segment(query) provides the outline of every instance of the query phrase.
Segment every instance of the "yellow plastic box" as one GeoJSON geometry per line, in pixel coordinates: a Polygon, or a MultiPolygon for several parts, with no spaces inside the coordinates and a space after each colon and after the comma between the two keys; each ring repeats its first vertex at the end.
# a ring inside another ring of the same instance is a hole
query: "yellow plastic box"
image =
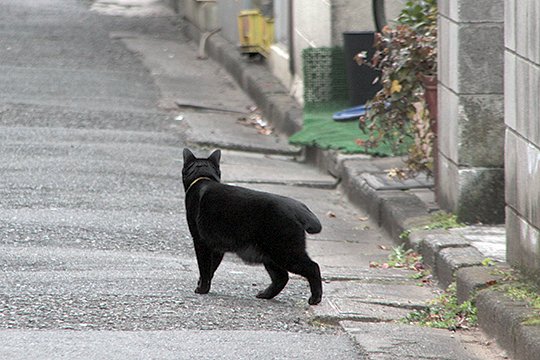
{"type": "Polygon", "coordinates": [[[243,10],[238,17],[238,26],[241,50],[244,53],[258,53],[266,57],[268,56],[271,44],[274,42],[274,19],[266,17],[258,10],[243,10]]]}

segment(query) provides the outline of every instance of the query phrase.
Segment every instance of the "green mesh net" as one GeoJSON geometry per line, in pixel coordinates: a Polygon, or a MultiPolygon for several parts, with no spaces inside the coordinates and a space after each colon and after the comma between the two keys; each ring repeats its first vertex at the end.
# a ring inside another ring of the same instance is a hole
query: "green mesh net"
{"type": "Polygon", "coordinates": [[[339,102],[347,100],[348,94],[345,67],[344,53],[342,48],[336,47],[331,48],[325,47],[323,48],[307,48],[302,51],[304,84],[304,100],[306,105],[337,101],[339,102]]]}

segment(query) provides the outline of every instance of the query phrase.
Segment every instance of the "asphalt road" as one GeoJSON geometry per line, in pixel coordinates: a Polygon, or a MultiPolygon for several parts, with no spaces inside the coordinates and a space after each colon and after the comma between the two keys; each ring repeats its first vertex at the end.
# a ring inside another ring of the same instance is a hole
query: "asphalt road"
{"type": "Polygon", "coordinates": [[[217,272],[214,289],[207,297],[193,294],[198,273],[183,208],[183,190],[180,183],[182,150],[185,145],[185,132],[175,119],[178,114],[169,108],[171,93],[187,97],[199,88],[217,88],[210,101],[219,98],[234,105],[246,102],[247,97],[220,71],[202,74],[178,70],[174,77],[152,71],[147,59],[135,52],[129,36],[186,44],[175,17],[116,17],[90,11],[91,2],[79,0],[7,0],[0,2],[0,174],[0,358],[18,359],[61,358],[107,358],[304,359],[341,359],[362,358],[359,351],[347,336],[334,327],[311,323],[307,308],[308,286],[301,278],[293,279],[276,301],[255,300],[254,295],[269,282],[262,267],[247,267],[229,256],[217,272]]]}

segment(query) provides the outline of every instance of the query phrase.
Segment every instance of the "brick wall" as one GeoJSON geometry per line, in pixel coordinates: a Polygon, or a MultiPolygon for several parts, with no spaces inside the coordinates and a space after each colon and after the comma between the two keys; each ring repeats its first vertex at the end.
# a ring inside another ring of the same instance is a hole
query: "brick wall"
{"type": "Polygon", "coordinates": [[[536,0],[505,0],[505,112],[506,134],[506,205],[507,227],[507,257],[511,264],[528,270],[533,273],[540,274],[540,2],[536,0]]]}

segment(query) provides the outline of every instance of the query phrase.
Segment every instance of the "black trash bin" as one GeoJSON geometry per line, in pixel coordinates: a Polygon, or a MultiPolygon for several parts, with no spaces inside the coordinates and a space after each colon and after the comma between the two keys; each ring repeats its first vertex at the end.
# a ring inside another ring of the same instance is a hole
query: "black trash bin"
{"type": "Polygon", "coordinates": [[[374,32],[343,32],[345,62],[347,77],[349,100],[352,106],[363,105],[369,100],[373,98],[376,93],[382,88],[379,82],[373,84],[374,80],[379,76],[379,72],[366,65],[359,66],[353,58],[360,52],[367,51],[369,61],[376,50],[373,48],[374,38],[374,32]]]}

